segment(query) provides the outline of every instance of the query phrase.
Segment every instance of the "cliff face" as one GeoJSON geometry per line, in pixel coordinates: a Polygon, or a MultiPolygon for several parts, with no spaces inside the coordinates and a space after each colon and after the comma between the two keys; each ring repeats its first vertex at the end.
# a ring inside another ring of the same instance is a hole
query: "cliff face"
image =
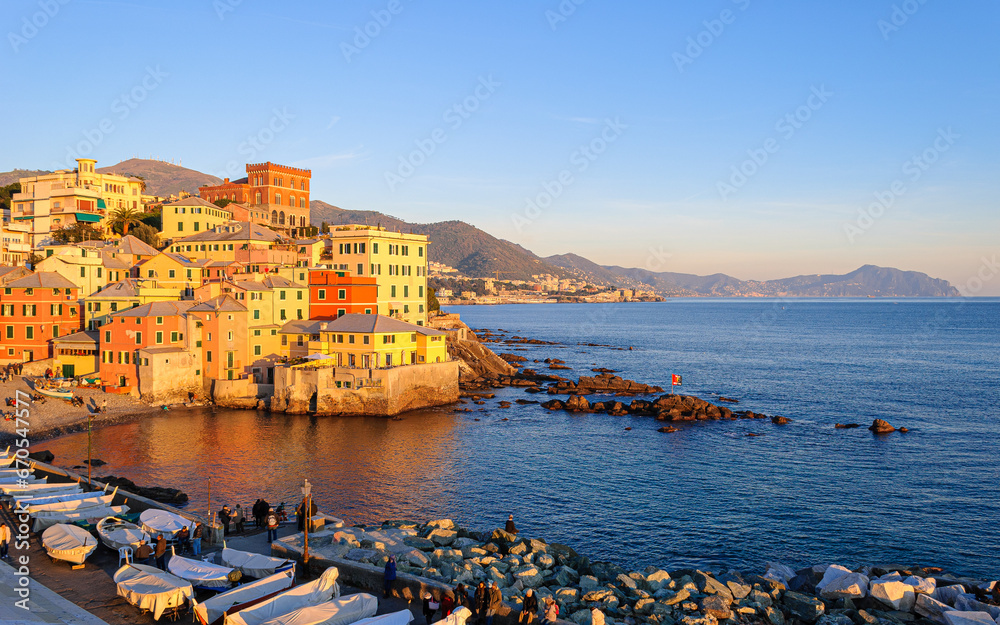
{"type": "Polygon", "coordinates": [[[428,319],[428,325],[432,328],[448,332],[447,343],[449,357],[459,362],[459,379],[462,384],[481,384],[499,381],[503,377],[509,377],[518,373],[516,369],[483,344],[472,330],[455,314],[444,314],[428,319]]]}

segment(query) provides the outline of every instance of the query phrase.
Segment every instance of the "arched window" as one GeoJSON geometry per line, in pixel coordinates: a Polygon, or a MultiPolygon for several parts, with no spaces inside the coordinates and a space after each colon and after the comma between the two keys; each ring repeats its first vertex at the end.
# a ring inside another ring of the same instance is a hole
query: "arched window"
{"type": "Polygon", "coordinates": [[[306,219],[304,216],[300,216],[299,221],[300,222],[299,225],[304,228],[306,225],[306,219]]]}
{"type": "Polygon", "coordinates": [[[302,196],[299,200],[299,208],[305,208],[305,198],[303,197],[302,196]]]}
{"type": "Polygon", "coordinates": [[[281,205],[281,195],[279,194],[275,194],[275,201],[274,203],[278,205],[281,205]]]}
{"type": "Polygon", "coordinates": [[[289,206],[293,208],[295,207],[295,200],[294,196],[290,196],[289,199],[289,206]]]}
{"type": "Polygon", "coordinates": [[[279,214],[279,222],[278,220],[279,225],[285,225],[285,213],[286,212],[282,211],[279,214]]]}
{"type": "Polygon", "coordinates": [[[255,195],[255,204],[261,204],[261,193],[259,192],[258,191],[255,195]]]}
{"type": "Polygon", "coordinates": [[[271,219],[272,223],[278,223],[278,213],[275,209],[275,211],[272,211],[272,217],[271,219]]]}

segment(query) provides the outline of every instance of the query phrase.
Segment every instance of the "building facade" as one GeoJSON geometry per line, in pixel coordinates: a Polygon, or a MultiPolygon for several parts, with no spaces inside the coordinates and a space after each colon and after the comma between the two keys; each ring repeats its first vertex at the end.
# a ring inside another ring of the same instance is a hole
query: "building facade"
{"type": "Polygon", "coordinates": [[[249,206],[254,211],[264,212],[270,216],[270,226],[293,232],[300,232],[310,225],[310,194],[311,170],[303,169],[267,162],[246,165],[247,177],[231,182],[226,178],[221,185],[199,187],[200,198],[210,202],[227,199],[249,206]]]}
{"type": "Polygon", "coordinates": [[[0,326],[2,330],[0,362],[27,362],[52,357],[51,339],[77,332],[81,329],[81,316],[79,310],[79,292],[77,286],[57,273],[38,272],[29,276],[8,282],[0,290],[0,326]]]}
{"type": "Polygon", "coordinates": [[[234,214],[225,208],[221,208],[210,202],[197,197],[189,197],[162,206],[161,215],[161,240],[174,240],[209,230],[232,220],[234,214]]]}

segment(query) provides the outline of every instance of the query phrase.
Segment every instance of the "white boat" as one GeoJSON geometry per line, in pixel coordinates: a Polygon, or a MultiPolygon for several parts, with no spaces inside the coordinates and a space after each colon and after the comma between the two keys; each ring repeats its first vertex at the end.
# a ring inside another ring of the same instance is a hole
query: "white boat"
{"type": "Polygon", "coordinates": [[[80,499],[87,499],[103,495],[106,491],[106,486],[104,491],[81,492],[66,494],[57,494],[53,495],[43,494],[37,496],[29,495],[18,495],[14,496],[15,501],[24,502],[24,505],[34,505],[58,502],[74,501],[80,499]]]}
{"type": "Polygon", "coordinates": [[[60,501],[45,503],[35,503],[31,500],[24,502],[30,514],[45,511],[75,511],[91,507],[110,506],[116,493],[107,494],[95,493],[90,493],[90,497],[77,499],[66,501],[60,501]]]}
{"type": "Polygon", "coordinates": [[[191,584],[157,568],[138,564],[129,564],[120,568],[113,577],[117,587],[117,594],[138,608],[152,612],[154,619],[158,620],[166,610],[182,607],[186,601],[194,601],[194,592],[191,584]]]}
{"type": "Polygon", "coordinates": [[[30,484],[23,486],[16,484],[0,484],[0,489],[6,495],[32,494],[37,495],[44,493],[49,494],[61,494],[73,492],[83,492],[79,484],[73,482],[71,483],[42,483],[30,484]]]}
{"type": "MultiPolygon", "coordinates": [[[[362,593],[357,593],[312,606],[306,606],[264,621],[261,625],[350,625],[354,623],[367,621],[376,614],[378,606],[378,600],[373,595],[362,593]]],[[[380,625],[407,625],[412,619],[412,615],[408,610],[404,610],[409,617],[408,621],[401,613],[382,616],[394,618],[384,620],[380,625]]]]}
{"type": "MultiPolygon", "coordinates": [[[[413,613],[408,609],[398,611],[370,617],[354,622],[354,625],[409,625],[413,620],[413,613]]],[[[472,613],[468,609],[463,607],[454,612],[465,611],[469,615],[463,615],[460,622],[451,622],[446,619],[438,622],[448,623],[450,625],[464,625],[465,619],[472,613]]]]}
{"type": "Polygon", "coordinates": [[[204,561],[182,557],[172,553],[167,565],[168,572],[191,583],[194,587],[217,591],[229,588],[241,578],[241,573],[232,568],[204,561]]]}
{"type": "Polygon", "coordinates": [[[39,477],[32,475],[25,477],[19,477],[16,473],[6,474],[0,473],[0,484],[12,484],[23,483],[28,484],[47,483],[47,477],[39,477]]]}
{"type": "Polygon", "coordinates": [[[137,525],[115,517],[110,516],[104,518],[97,523],[96,529],[101,542],[109,548],[116,551],[123,547],[131,547],[137,549],[141,541],[150,542],[150,536],[137,525]]]}
{"type": "Polygon", "coordinates": [[[435,625],[439,624],[448,625],[465,625],[468,619],[473,615],[469,608],[463,606],[453,610],[451,614],[440,620],[436,621],[435,625]]]}
{"type": "Polygon", "coordinates": [[[316,580],[293,588],[241,611],[226,619],[226,625],[258,625],[288,613],[302,608],[321,604],[340,596],[340,588],[336,581],[339,575],[337,567],[330,567],[316,580]]]}
{"type": "Polygon", "coordinates": [[[129,506],[105,506],[90,508],[85,508],[78,511],[59,512],[45,511],[33,515],[34,521],[32,529],[36,533],[56,524],[65,523],[72,523],[83,520],[95,523],[102,518],[109,516],[120,516],[128,512],[129,506]]]}
{"type": "Polygon", "coordinates": [[[270,557],[260,554],[223,547],[220,558],[221,564],[241,571],[244,576],[260,579],[289,568],[294,568],[294,562],[287,559],[270,557]]]}
{"type": "Polygon", "coordinates": [[[256,581],[238,586],[231,590],[216,595],[196,605],[194,611],[195,616],[202,625],[223,625],[226,617],[261,601],[276,595],[294,585],[294,569],[288,569],[256,581]]]}
{"type": "Polygon", "coordinates": [[[193,529],[195,522],[187,519],[179,515],[160,509],[149,509],[141,513],[139,520],[142,528],[153,537],[161,533],[169,540],[175,536],[184,526],[193,529]]]}
{"type": "Polygon", "coordinates": [[[98,544],[97,539],[91,534],[79,526],[64,524],[56,524],[43,531],[41,541],[49,556],[55,559],[62,560],[75,564],[82,564],[85,560],[96,548],[98,544]]]}

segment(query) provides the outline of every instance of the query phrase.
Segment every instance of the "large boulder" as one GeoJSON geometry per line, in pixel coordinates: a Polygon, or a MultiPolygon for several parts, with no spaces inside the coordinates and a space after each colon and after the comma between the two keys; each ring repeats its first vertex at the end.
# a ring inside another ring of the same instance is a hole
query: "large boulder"
{"type": "Polygon", "coordinates": [[[831,600],[842,599],[860,599],[867,596],[869,583],[869,578],[861,573],[850,573],[839,577],[823,587],[820,594],[822,598],[831,600]]]}
{"type": "Polygon", "coordinates": [[[426,537],[438,546],[450,546],[457,537],[457,531],[446,529],[433,529],[426,537]]]}
{"type": "Polygon", "coordinates": [[[943,614],[954,609],[945,603],[926,594],[917,594],[914,608],[914,612],[931,620],[940,623],[944,623],[943,614]]]}
{"type": "Polygon", "coordinates": [[[782,598],[783,603],[791,615],[799,619],[808,623],[814,623],[825,611],[825,604],[820,599],[792,591],[786,591],[782,598]]]}
{"type": "Polygon", "coordinates": [[[817,591],[821,591],[830,583],[842,576],[853,572],[849,569],[840,565],[829,565],[826,569],[821,580],[816,585],[817,591]]]}
{"type": "Polygon", "coordinates": [[[727,602],[732,603],[733,596],[727,585],[720,582],[709,574],[698,571],[694,576],[694,580],[697,585],[699,592],[710,595],[719,595],[724,597],[727,602]]]}
{"type": "Polygon", "coordinates": [[[955,600],[961,595],[966,594],[966,590],[964,586],[959,584],[947,586],[937,586],[931,596],[938,600],[950,605],[954,605],[955,600]]]}
{"type": "Polygon", "coordinates": [[[670,584],[671,578],[668,572],[661,570],[656,570],[646,575],[645,579],[647,584],[650,589],[654,593],[670,584]]]}
{"type": "Polygon", "coordinates": [[[766,578],[778,581],[787,586],[788,580],[795,576],[795,572],[789,567],[780,563],[766,562],[767,570],[764,576],[766,578]]]}
{"type": "Polygon", "coordinates": [[[457,528],[456,524],[450,519],[442,519],[436,520],[428,521],[426,525],[430,527],[451,530],[456,530],[457,528]]]}
{"type": "Polygon", "coordinates": [[[589,575],[582,575],[579,580],[579,584],[581,591],[585,593],[596,589],[599,585],[599,581],[595,576],[589,575]]]}
{"type": "Polygon", "coordinates": [[[874,433],[879,434],[886,433],[890,433],[896,431],[894,427],[886,421],[881,419],[874,419],[872,425],[868,429],[874,433]]]}
{"type": "Polygon", "coordinates": [[[915,593],[920,594],[932,594],[936,587],[936,582],[934,578],[925,578],[917,576],[909,576],[902,581],[904,583],[913,587],[915,593]]]}
{"type": "Polygon", "coordinates": [[[900,581],[894,581],[874,580],[870,586],[870,592],[872,597],[886,606],[898,611],[910,612],[915,604],[916,597],[913,587],[900,581]]]}
{"type": "Polygon", "coordinates": [[[498,528],[494,530],[491,536],[491,542],[498,543],[514,543],[517,539],[515,534],[510,533],[498,528]]]}
{"type": "Polygon", "coordinates": [[[730,600],[719,594],[705,596],[699,603],[699,608],[704,614],[713,616],[718,619],[727,619],[732,616],[732,612],[730,608],[730,600]]]}
{"type": "Polygon", "coordinates": [[[538,555],[535,559],[536,564],[544,569],[550,569],[556,564],[556,560],[552,555],[543,553],[538,555]]]}
{"type": "Polygon", "coordinates": [[[577,583],[580,578],[578,572],[567,566],[561,566],[554,570],[554,578],[561,587],[569,586],[577,583]]]}
{"type": "Polygon", "coordinates": [[[730,571],[717,577],[718,580],[726,585],[735,600],[745,599],[750,593],[752,589],[751,585],[747,584],[740,574],[734,571],[730,571]]]}
{"type": "MultiPolygon", "coordinates": [[[[678,591],[667,596],[662,601],[667,605],[676,605],[690,598],[690,591],[686,588],[680,588],[678,591]]],[[[660,592],[671,592],[665,589],[660,592]]]]}
{"type": "Polygon", "coordinates": [[[580,395],[571,395],[566,401],[563,408],[568,411],[586,411],[590,410],[590,406],[588,400],[584,397],[580,395]]]}
{"type": "Polygon", "coordinates": [[[996,625],[995,619],[987,612],[975,611],[977,612],[953,610],[943,613],[943,617],[945,625],[996,625]]]}
{"type": "Polygon", "coordinates": [[[542,584],[543,580],[543,576],[539,569],[531,565],[526,565],[512,571],[512,576],[515,581],[520,581],[525,588],[533,588],[542,584]]]}

